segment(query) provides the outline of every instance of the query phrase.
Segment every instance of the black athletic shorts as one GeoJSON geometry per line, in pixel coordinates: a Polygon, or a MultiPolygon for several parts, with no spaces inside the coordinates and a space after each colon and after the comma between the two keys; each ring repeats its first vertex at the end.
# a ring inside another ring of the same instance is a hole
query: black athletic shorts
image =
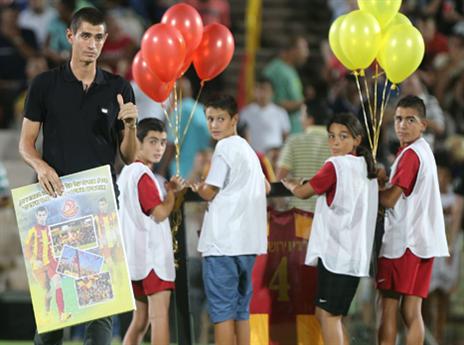
{"type": "Polygon", "coordinates": [[[347,315],[352,301],[356,292],[360,279],[359,277],[334,273],[327,270],[319,258],[317,269],[318,269],[318,281],[315,305],[333,315],[347,315]]]}

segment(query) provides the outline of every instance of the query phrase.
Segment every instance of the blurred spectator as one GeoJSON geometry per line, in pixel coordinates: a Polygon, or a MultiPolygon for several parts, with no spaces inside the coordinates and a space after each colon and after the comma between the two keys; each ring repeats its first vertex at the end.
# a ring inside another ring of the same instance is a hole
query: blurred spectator
{"type": "Polygon", "coordinates": [[[464,0],[443,0],[442,5],[442,13],[439,24],[441,28],[440,28],[443,33],[448,34],[452,31],[455,24],[459,22],[464,20],[464,0]]]}
{"type": "Polygon", "coordinates": [[[47,31],[51,21],[55,18],[57,14],[55,10],[50,6],[47,0],[28,0],[28,7],[20,13],[19,18],[19,26],[22,28],[29,29],[34,31],[37,41],[40,47],[43,47],[48,33],[47,31]]]}
{"type": "Polygon", "coordinates": [[[309,56],[309,48],[306,39],[300,36],[296,36],[288,40],[278,56],[268,63],[262,74],[272,82],[274,91],[274,102],[282,107],[289,113],[292,129],[292,133],[297,133],[302,131],[301,125],[299,119],[301,106],[304,102],[303,88],[302,83],[297,71],[297,68],[303,65],[309,56]]]}
{"type": "Polygon", "coordinates": [[[458,78],[455,85],[453,90],[448,95],[448,99],[447,103],[449,104],[448,110],[453,120],[454,124],[455,131],[460,134],[464,134],[464,75],[463,71],[458,78]]]}
{"type": "MultiPolygon", "coordinates": [[[[433,68],[433,62],[435,58],[438,54],[445,53],[448,51],[448,38],[444,35],[437,31],[435,19],[432,15],[421,15],[417,21],[417,27],[421,33],[424,39],[425,43],[426,50],[424,58],[422,62],[421,69],[429,70],[433,68]]],[[[429,85],[433,84],[432,83],[426,83],[429,85]]]]}
{"type": "Polygon", "coordinates": [[[264,153],[273,148],[280,148],[290,131],[290,124],[287,112],[282,108],[272,102],[273,93],[273,89],[271,81],[265,77],[261,77],[256,80],[254,93],[255,101],[244,108],[240,112],[240,120],[247,124],[250,132],[250,144],[255,151],[259,151],[264,153]]]}
{"type": "Polygon", "coordinates": [[[443,0],[404,0],[400,11],[405,13],[410,14],[420,13],[426,15],[430,15],[434,17],[442,10],[443,0]]]}
{"type": "Polygon", "coordinates": [[[13,117],[13,101],[24,84],[26,79],[25,70],[26,60],[37,52],[37,42],[33,31],[26,29],[21,29],[18,24],[18,17],[19,13],[17,8],[13,6],[1,8],[0,19],[0,128],[8,127],[13,117]]]}
{"type": "MultiPolygon", "coordinates": [[[[180,152],[179,172],[182,177],[186,179],[190,176],[192,171],[195,157],[199,151],[203,151],[209,147],[210,139],[204,109],[202,104],[198,103],[195,109],[195,101],[192,96],[192,89],[190,81],[183,77],[179,82],[182,96],[183,95],[180,116],[178,137],[181,145],[180,152]],[[192,113],[192,119],[186,133],[185,138],[183,135],[192,113]]],[[[176,175],[175,149],[174,144],[175,137],[171,128],[169,131],[169,139],[170,143],[168,152],[172,160],[170,164],[169,169],[171,176],[176,175]]],[[[175,114],[173,112],[170,117],[173,125],[174,125],[175,114]]]]}
{"type": "Polygon", "coordinates": [[[23,113],[24,109],[24,105],[27,92],[27,88],[30,82],[38,75],[48,69],[47,60],[42,56],[39,55],[28,58],[26,66],[26,71],[27,83],[20,94],[18,96],[15,101],[14,108],[14,112],[15,122],[18,127],[22,122],[23,113]]]}
{"type": "Polygon", "coordinates": [[[402,12],[412,15],[417,13],[434,17],[437,25],[438,31],[446,35],[450,34],[453,26],[458,22],[464,19],[464,0],[404,0],[402,7],[402,12]]]}
{"type": "Polygon", "coordinates": [[[437,71],[436,75],[435,94],[440,103],[446,109],[452,113],[452,109],[450,107],[453,87],[460,77],[464,72],[464,21],[455,26],[452,33],[448,41],[448,54],[443,54],[436,59],[436,67],[437,71]]]}
{"type": "MultiPolygon", "coordinates": [[[[261,168],[266,178],[270,182],[277,182],[275,174],[274,169],[270,161],[267,157],[265,153],[261,151],[258,151],[255,149],[257,155],[260,163],[261,168]]],[[[247,122],[240,122],[237,128],[237,134],[243,138],[249,143],[251,139],[250,132],[247,122]]]]}
{"type": "Polygon", "coordinates": [[[160,22],[165,12],[171,5],[175,4],[175,0],[129,0],[129,4],[132,9],[145,21],[145,24],[156,23],[160,22]]]}
{"type": "Polygon", "coordinates": [[[2,162],[0,160],[0,208],[4,207],[9,204],[10,196],[10,191],[8,179],[6,170],[2,162]]]}
{"type": "Polygon", "coordinates": [[[463,209],[463,195],[453,191],[452,181],[453,182],[451,170],[452,162],[451,157],[446,151],[435,153],[438,171],[438,176],[442,203],[445,220],[445,225],[449,249],[450,253],[450,257],[441,257],[434,260],[433,265],[429,296],[424,302],[424,318],[438,344],[445,344],[445,327],[449,312],[451,294],[456,291],[459,283],[460,269],[460,261],[463,239],[461,228],[461,220],[463,209]]]}
{"type": "Polygon", "coordinates": [[[76,8],[76,0],[57,0],[56,7],[58,14],[50,23],[48,27],[48,35],[45,43],[44,54],[49,61],[54,65],[58,65],[67,61],[70,57],[71,46],[66,35],[67,28],[69,27],[71,18],[73,13],[76,8]]]}
{"type": "Polygon", "coordinates": [[[352,11],[358,9],[357,1],[355,0],[328,0],[328,4],[332,14],[332,20],[334,20],[340,16],[352,11]]]}
{"type": "Polygon", "coordinates": [[[401,84],[400,89],[401,96],[412,95],[419,97],[423,100],[427,110],[427,128],[423,136],[433,149],[436,137],[442,136],[445,132],[445,117],[442,109],[435,96],[431,95],[427,90],[420,79],[418,73],[414,73],[401,84]]]}
{"type": "Polygon", "coordinates": [[[184,2],[196,8],[202,18],[204,25],[207,25],[213,23],[219,23],[231,28],[230,3],[226,0],[184,0],[184,2]]]}
{"type": "Polygon", "coordinates": [[[119,27],[123,33],[128,35],[132,38],[133,42],[140,42],[144,31],[144,27],[141,19],[131,7],[126,6],[125,1],[119,0],[105,0],[104,5],[106,12],[109,15],[119,23],[119,27]]]}
{"type": "MultiPolygon", "coordinates": [[[[328,145],[328,139],[325,124],[330,116],[330,111],[323,103],[316,101],[309,101],[307,104],[302,106],[301,117],[302,126],[305,130],[305,133],[294,134],[289,137],[284,146],[277,164],[277,179],[280,180],[288,177],[308,179],[314,175],[322,166],[326,159],[330,157],[330,151],[328,145]]],[[[290,198],[290,207],[295,207],[310,212],[314,212],[317,196],[306,200],[295,198],[290,198]]]]}
{"type": "MultiPolygon", "coordinates": [[[[328,98],[329,105],[332,110],[334,114],[341,113],[351,113],[355,115],[360,115],[362,106],[360,100],[359,91],[356,84],[355,79],[352,75],[347,75],[345,78],[337,80],[332,86],[329,92],[329,100],[328,98]]],[[[364,123],[363,119],[361,123],[364,123]]]]}
{"type": "MultiPolygon", "coordinates": [[[[132,87],[133,88],[136,102],[138,111],[138,119],[139,121],[145,118],[150,117],[154,117],[159,119],[164,122],[165,120],[165,116],[162,104],[155,101],[146,95],[138,86],[134,80],[130,82],[132,87]]],[[[165,103],[169,103],[168,99],[165,103]]]]}
{"type": "Polygon", "coordinates": [[[100,57],[100,63],[108,65],[111,69],[110,72],[117,74],[127,79],[131,79],[131,63],[136,51],[136,45],[134,40],[126,33],[122,30],[120,24],[112,14],[107,14],[105,19],[106,21],[108,37],[105,42],[100,57]]]}

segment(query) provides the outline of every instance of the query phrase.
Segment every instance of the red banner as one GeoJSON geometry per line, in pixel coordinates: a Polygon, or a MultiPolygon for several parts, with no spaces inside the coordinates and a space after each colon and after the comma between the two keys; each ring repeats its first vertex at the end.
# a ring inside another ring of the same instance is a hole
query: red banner
{"type": "Polygon", "coordinates": [[[257,258],[253,274],[253,297],[250,308],[251,312],[251,344],[256,345],[314,345],[323,344],[318,322],[314,316],[314,301],[316,290],[317,269],[305,266],[304,262],[308,240],[312,223],[312,213],[294,209],[282,213],[271,209],[269,215],[268,254],[257,258]]]}

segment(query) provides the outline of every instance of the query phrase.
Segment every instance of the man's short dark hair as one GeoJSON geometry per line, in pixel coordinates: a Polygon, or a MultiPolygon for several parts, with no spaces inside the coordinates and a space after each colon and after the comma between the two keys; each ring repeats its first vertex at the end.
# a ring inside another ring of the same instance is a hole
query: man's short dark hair
{"type": "Polygon", "coordinates": [[[144,139],[147,135],[149,131],[153,131],[162,133],[167,131],[166,130],[164,123],[160,120],[156,118],[145,118],[138,123],[137,128],[137,137],[140,142],[143,142],[144,139]]]}
{"type": "Polygon", "coordinates": [[[281,43],[280,47],[282,51],[289,51],[297,47],[300,40],[306,40],[306,38],[304,36],[300,35],[290,35],[288,38],[281,42],[281,43]]]}
{"type": "Polygon", "coordinates": [[[272,90],[273,89],[273,85],[271,80],[267,77],[263,75],[260,75],[256,78],[255,83],[257,85],[263,85],[267,84],[271,86],[272,90]]]}
{"type": "Polygon", "coordinates": [[[421,98],[412,95],[408,95],[400,99],[397,104],[396,108],[400,107],[403,108],[411,108],[417,110],[418,114],[420,118],[426,118],[426,108],[424,102],[421,98]]]}
{"type": "Polygon", "coordinates": [[[213,108],[225,110],[231,117],[235,116],[238,112],[238,109],[237,104],[235,100],[232,96],[223,94],[215,94],[217,95],[212,95],[205,103],[205,109],[210,107],[213,108]]]}
{"type": "Polygon", "coordinates": [[[73,14],[70,25],[71,31],[75,34],[83,21],[95,26],[104,24],[106,32],[106,27],[105,18],[103,13],[97,9],[93,7],[84,7],[73,14]]]}

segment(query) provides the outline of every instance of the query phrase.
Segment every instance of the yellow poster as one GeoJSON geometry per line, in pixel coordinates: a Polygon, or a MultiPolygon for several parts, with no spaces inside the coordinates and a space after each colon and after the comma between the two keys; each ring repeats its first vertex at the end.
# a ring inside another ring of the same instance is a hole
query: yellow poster
{"type": "Polygon", "coordinates": [[[64,187],[64,194],[56,198],[51,197],[44,193],[39,184],[33,184],[12,190],[12,194],[27,273],[34,312],[38,333],[41,333],[132,310],[135,306],[119,224],[114,190],[109,165],[61,177],[64,187]]]}

